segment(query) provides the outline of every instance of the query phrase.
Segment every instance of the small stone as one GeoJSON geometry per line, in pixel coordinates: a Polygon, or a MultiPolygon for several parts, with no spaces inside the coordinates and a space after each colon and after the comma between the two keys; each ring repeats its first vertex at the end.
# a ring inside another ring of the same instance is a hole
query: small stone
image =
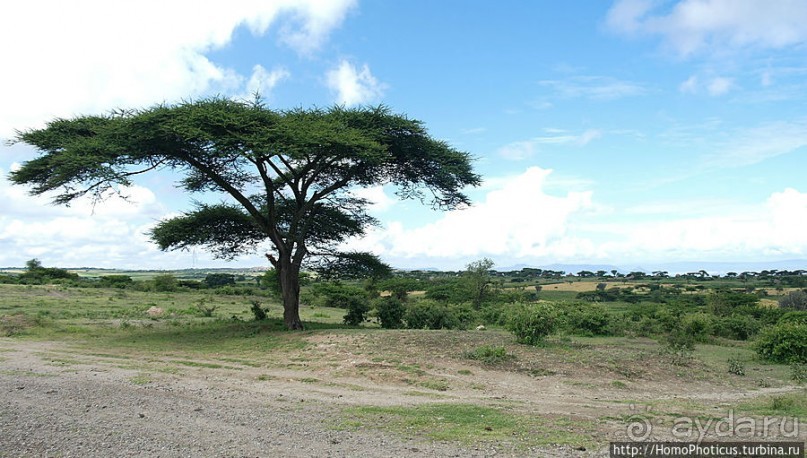
{"type": "Polygon", "coordinates": [[[143,413],[139,413],[139,417],[141,418],[145,418],[145,414],[143,413]]]}

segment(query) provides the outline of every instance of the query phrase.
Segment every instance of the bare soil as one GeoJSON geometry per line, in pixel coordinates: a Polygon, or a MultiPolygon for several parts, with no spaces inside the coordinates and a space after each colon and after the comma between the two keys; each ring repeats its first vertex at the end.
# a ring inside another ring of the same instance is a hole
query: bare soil
{"type": "MultiPolygon", "coordinates": [[[[688,367],[673,366],[656,356],[655,342],[638,339],[625,346],[572,345],[544,350],[515,345],[506,333],[398,331],[366,332],[307,332],[305,348],[267,356],[264,360],[242,360],[229,355],[175,355],[116,349],[99,349],[86,345],[1,338],[0,348],[0,457],[32,456],[157,456],[295,457],[482,456],[607,456],[607,442],[629,439],[629,427],[637,421],[649,421],[653,431],[645,438],[674,439],[670,426],[675,418],[688,415],[722,417],[745,402],[786,393],[801,393],[800,388],[772,377],[762,368],[745,377],[732,377],[705,363],[695,361],[688,367]],[[502,407],[516,415],[541,417],[572,435],[587,438],[586,443],[551,443],[554,431],[546,431],[550,444],[525,446],[517,441],[434,441],[423,431],[397,431],[351,421],[351,406],[414,406],[438,402],[502,407]],[[462,356],[481,345],[504,345],[512,358],[491,365],[462,356]]],[[[800,440],[805,441],[807,431],[799,432],[800,440]]]]}

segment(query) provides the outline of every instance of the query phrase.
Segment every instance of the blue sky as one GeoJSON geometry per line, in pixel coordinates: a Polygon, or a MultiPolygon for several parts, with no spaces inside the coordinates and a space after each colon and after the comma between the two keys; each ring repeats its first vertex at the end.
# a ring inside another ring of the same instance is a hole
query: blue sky
{"type": "MultiPolygon", "coordinates": [[[[142,2],[128,5],[86,1],[68,6],[52,1],[9,2],[0,7],[0,35],[2,60],[13,67],[0,75],[0,137],[9,140],[14,130],[40,126],[50,118],[215,95],[243,98],[258,89],[273,108],[381,104],[425,122],[432,135],[474,155],[485,184],[469,192],[476,205],[460,212],[436,213],[413,202],[397,202],[392,189],[357,190],[370,198],[383,225],[349,246],[373,251],[395,266],[457,268],[472,260],[490,256],[500,267],[518,264],[587,263],[648,266],[677,261],[770,261],[807,258],[807,187],[803,178],[807,154],[807,1],[696,0],[660,1],[643,0],[538,2],[308,0],[304,1],[142,2]]],[[[189,199],[174,189],[171,175],[147,176],[131,189],[133,205],[113,199],[95,208],[83,201],[67,209],[53,207],[6,182],[7,172],[37,153],[24,145],[2,145],[0,159],[0,266],[18,266],[37,256],[47,265],[148,268],[264,265],[261,254],[228,264],[210,259],[204,251],[161,253],[143,235],[159,219],[187,210],[189,199]]]]}

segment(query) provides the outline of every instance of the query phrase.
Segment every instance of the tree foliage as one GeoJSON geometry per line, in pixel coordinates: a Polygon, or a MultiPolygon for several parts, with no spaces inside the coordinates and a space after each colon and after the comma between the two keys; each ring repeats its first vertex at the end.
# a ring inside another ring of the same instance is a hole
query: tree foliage
{"type": "Polygon", "coordinates": [[[286,326],[293,329],[303,328],[299,318],[299,272],[305,261],[317,263],[332,256],[340,259],[339,246],[350,238],[360,236],[377,221],[365,211],[369,202],[351,191],[366,186],[392,185],[400,198],[419,200],[437,209],[455,209],[471,203],[462,189],[480,184],[480,177],[472,171],[469,155],[429,136],[421,122],[391,112],[387,107],[271,110],[257,100],[251,103],[215,98],[136,110],[119,110],[106,115],[53,120],[44,128],[19,133],[17,140],[37,147],[41,154],[10,174],[12,183],[31,186],[31,194],[51,194],[55,204],[66,204],[83,195],[102,200],[113,193],[124,193],[136,175],[157,170],[169,170],[179,175],[178,187],[192,193],[215,192],[223,196],[220,204],[196,204],[194,209],[177,217],[161,221],[151,232],[152,239],[165,251],[200,246],[225,260],[257,249],[268,241],[267,257],[279,274],[286,326]]]}

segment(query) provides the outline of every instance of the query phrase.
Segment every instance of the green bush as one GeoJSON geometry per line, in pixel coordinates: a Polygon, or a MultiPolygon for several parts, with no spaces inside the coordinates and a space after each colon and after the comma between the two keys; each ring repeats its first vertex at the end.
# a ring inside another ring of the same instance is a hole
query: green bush
{"type": "Polygon", "coordinates": [[[759,322],[754,317],[746,315],[733,315],[729,317],[719,318],[714,320],[713,335],[730,339],[739,340],[747,340],[757,334],[761,326],[759,322]]]}
{"type": "Polygon", "coordinates": [[[481,309],[478,315],[481,322],[487,325],[493,324],[506,325],[508,317],[507,313],[510,308],[510,306],[498,303],[484,305],[481,309]]]}
{"type": "Polygon", "coordinates": [[[807,324],[795,323],[782,323],[774,326],[763,329],[760,333],[754,345],[755,350],[759,356],[767,360],[780,363],[807,363],[807,324]]]}
{"type": "Polygon", "coordinates": [[[349,309],[350,307],[360,303],[366,304],[368,299],[367,293],[363,288],[356,286],[343,284],[339,282],[323,283],[314,285],[306,295],[306,302],[312,305],[349,309]]]}
{"type": "Polygon", "coordinates": [[[105,287],[125,288],[133,283],[133,279],[129,276],[125,275],[108,275],[99,277],[99,284],[105,287]]]}
{"type": "Polygon", "coordinates": [[[683,325],[668,333],[663,343],[662,353],[667,355],[673,365],[682,366],[689,365],[693,357],[695,346],[695,337],[684,330],[683,325]]]}
{"type": "Polygon", "coordinates": [[[344,323],[348,325],[357,326],[365,321],[366,315],[370,309],[367,299],[351,301],[348,306],[346,313],[343,318],[344,323]]]}
{"type": "Polygon", "coordinates": [[[743,362],[737,357],[731,357],[727,360],[728,368],[728,373],[735,375],[741,376],[745,376],[745,366],[743,362]]]}
{"type": "Polygon", "coordinates": [[[729,316],[735,313],[737,308],[742,308],[750,306],[756,307],[759,301],[759,297],[754,294],[741,293],[727,290],[718,290],[709,295],[706,302],[709,312],[718,316],[729,316]]]}
{"type": "Polygon", "coordinates": [[[790,323],[807,324],[807,311],[792,311],[784,314],[778,320],[777,324],[784,323],[790,323]]]}
{"type": "Polygon", "coordinates": [[[375,303],[376,316],[382,328],[389,329],[397,329],[403,327],[403,319],[406,309],[400,298],[394,295],[393,296],[378,298],[375,303]]]}
{"type": "Polygon", "coordinates": [[[234,274],[220,273],[208,273],[203,281],[203,283],[209,288],[215,288],[228,285],[236,285],[235,278],[234,274]]]}
{"type": "Polygon", "coordinates": [[[803,363],[794,363],[790,365],[791,371],[791,379],[800,385],[807,382],[807,364],[803,363]]]}
{"type": "Polygon", "coordinates": [[[251,301],[252,305],[250,310],[253,314],[256,321],[262,321],[268,319],[267,313],[269,309],[267,308],[263,308],[261,302],[257,300],[251,301]]]}
{"type": "Polygon", "coordinates": [[[695,341],[702,342],[707,341],[713,330],[712,316],[702,313],[695,313],[683,316],[681,322],[682,331],[688,335],[692,336],[695,341]]]}
{"type": "Polygon", "coordinates": [[[531,345],[538,345],[542,343],[545,337],[554,331],[558,322],[558,312],[553,306],[542,303],[536,304],[522,304],[514,307],[507,324],[507,329],[515,335],[518,342],[531,345]]]}
{"type": "Polygon", "coordinates": [[[473,311],[466,305],[451,306],[432,300],[427,299],[411,303],[407,307],[403,319],[406,323],[406,327],[412,329],[466,329],[472,322],[474,316],[473,311]]]}
{"type": "Polygon", "coordinates": [[[177,290],[178,286],[178,282],[175,276],[168,274],[162,274],[154,277],[152,281],[155,289],[158,292],[172,292],[177,290]]]}
{"type": "Polygon", "coordinates": [[[487,345],[483,345],[472,350],[464,352],[464,356],[469,359],[481,361],[488,364],[495,364],[513,358],[513,356],[507,354],[505,347],[487,345]]]}
{"type": "Polygon", "coordinates": [[[597,304],[575,304],[566,308],[563,312],[566,331],[570,333],[588,336],[601,335],[606,335],[610,334],[610,316],[607,310],[604,306],[597,304]]]}

